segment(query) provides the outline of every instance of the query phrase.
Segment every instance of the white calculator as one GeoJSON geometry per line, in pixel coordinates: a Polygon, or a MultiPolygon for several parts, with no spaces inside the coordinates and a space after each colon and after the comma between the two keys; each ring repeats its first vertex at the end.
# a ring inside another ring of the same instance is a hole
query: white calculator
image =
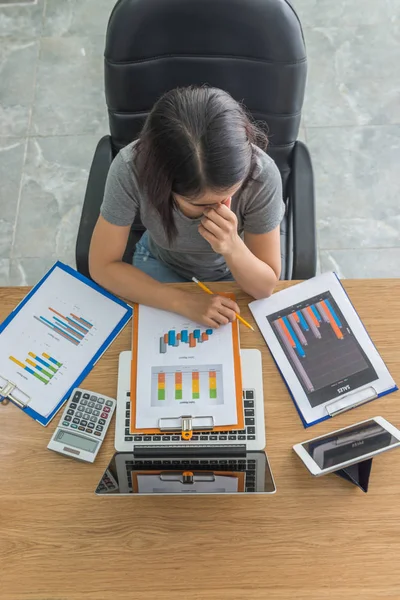
{"type": "Polygon", "coordinates": [[[107,431],[116,406],[116,400],[81,388],[75,388],[66,404],[62,417],[47,447],[49,449],[80,460],[93,463],[99,451],[107,431]]]}

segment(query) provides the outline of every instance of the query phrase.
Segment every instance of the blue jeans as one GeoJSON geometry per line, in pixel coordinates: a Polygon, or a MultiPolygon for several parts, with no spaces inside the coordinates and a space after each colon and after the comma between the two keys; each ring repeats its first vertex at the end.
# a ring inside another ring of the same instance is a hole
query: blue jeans
{"type": "MultiPolygon", "coordinates": [[[[133,258],[133,266],[134,266],[161,283],[181,283],[190,281],[190,280],[180,275],[172,269],[155,258],[150,252],[148,244],[148,232],[146,231],[136,246],[135,252],[133,258]]],[[[221,279],[221,281],[234,281],[230,271],[226,276],[221,279]]]]}

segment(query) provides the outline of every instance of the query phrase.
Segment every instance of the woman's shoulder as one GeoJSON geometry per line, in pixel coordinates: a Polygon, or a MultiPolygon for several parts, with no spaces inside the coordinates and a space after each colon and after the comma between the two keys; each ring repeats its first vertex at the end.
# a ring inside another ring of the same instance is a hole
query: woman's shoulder
{"type": "Polygon", "coordinates": [[[137,139],[120,150],[114,159],[113,163],[110,170],[111,170],[115,178],[122,182],[123,181],[127,188],[131,188],[135,193],[139,187],[138,180],[138,175],[136,163],[137,147],[137,139]]]}
{"type": "Polygon", "coordinates": [[[253,155],[255,163],[253,172],[252,179],[261,183],[265,182],[266,180],[280,176],[279,170],[274,161],[264,150],[257,146],[253,145],[253,155]]]}
{"type": "Polygon", "coordinates": [[[125,163],[132,169],[134,169],[136,153],[136,149],[138,141],[139,140],[135,140],[129,144],[121,149],[118,154],[121,160],[125,163]]]}

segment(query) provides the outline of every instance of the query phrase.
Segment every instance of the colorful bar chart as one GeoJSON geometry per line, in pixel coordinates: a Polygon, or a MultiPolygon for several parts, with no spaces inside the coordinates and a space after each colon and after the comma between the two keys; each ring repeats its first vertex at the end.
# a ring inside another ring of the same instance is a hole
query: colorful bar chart
{"type": "Polygon", "coordinates": [[[217,386],[216,371],[209,371],[209,397],[213,399],[217,399],[217,386]]]}
{"type": "Polygon", "coordinates": [[[192,371],[192,399],[199,399],[200,397],[200,388],[199,373],[198,371],[194,371],[193,373],[192,371]]]}
{"type": "Polygon", "coordinates": [[[206,342],[212,334],[214,330],[210,329],[203,331],[196,329],[190,332],[187,328],[178,332],[171,330],[161,336],[159,342],[160,342],[159,351],[162,354],[166,354],[168,347],[178,347],[182,344],[186,344],[191,348],[195,348],[199,344],[206,342]]]}
{"type": "Polygon", "coordinates": [[[178,400],[182,400],[182,393],[183,395],[182,388],[182,372],[178,371],[180,372],[175,372],[175,399],[178,400]]]}
{"type": "Polygon", "coordinates": [[[47,316],[35,316],[34,318],[42,324],[51,329],[60,336],[77,346],[78,346],[85,336],[93,327],[91,323],[71,312],[69,316],[65,316],[51,307],[48,308],[51,314],[47,316]]]}
{"type": "Polygon", "coordinates": [[[188,404],[200,403],[209,404],[223,404],[223,390],[222,365],[216,364],[212,365],[210,364],[199,367],[181,366],[168,366],[152,367],[151,396],[151,406],[160,406],[160,401],[169,406],[175,406],[181,402],[188,404]]]}
{"type": "Polygon", "coordinates": [[[338,339],[343,339],[342,326],[341,322],[333,308],[329,300],[323,300],[315,304],[306,307],[292,313],[277,320],[280,329],[283,333],[290,344],[290,346],[296,350],[301,357],[305,355],[303,347],[307,342],[303,332],[312,331],[315,337],[321,339],[320,326],[321,322],[329,323],[333,331],[338,339]]]}
{"type": "Polygon", "coordinates": [[[42,353],[41,357],[31,352],[29,352],[25,362],[22,362],[13,356],[9,356],[10,360],[25,371],[33,376],[44,384],[48,384],[63,364],[45,353],[42,353]]]}
{"type": "Polygon", "coordinates": [[[158,401],[162,401],[166,399],[165,380],[165,373],[158,373],[158,401]]]}
{"type": "Polygon", "coordinates": [[[284,361],[284,376],[295,397],[302,401],[306,398],[310,406],[314,408],[334,399],[347,391],[354,390],[375,380],[378,376],[352,329],[353,322],[345,317],[348,306],[341,307],[340,298],[336,299],[331,290],[327,290],[271,314],[266,317],[275,335],[277,344],[280,348],[275,347],[279,355],[279,360],[283,360],[282,352],[288,361],[284,361]],[[305,395],[299,395],[299,383],[305,395]],[[297,380],[295,384],[294,376],[297,380]]]}
{"type": "Polygon", "coordinates": [[[314,387],[303,366],[295,350],[296,347],[290,335],[284,329],[282,325],[282,319],[277,319],[279,320],[273,321],[273,326],[275,327],[278,337],[285,348],[287,352],[303,383],[309,392],[313,391],[314,387]]]}
{"type": "Polygon", "coordinates": [[[327,318],[334,332],[339,339],[343,339],[343,334],[341,330],[342,326],[340,321],[337,316],[330,303],[328,300],[325,300],[320,303],[320,310],[327,318]]]}
{"type": "Polygon", "coordinates": [[[333,339],[342,340],[344,339],[342,323],[328,298],[324,298],[316,302],[303,307],[298,310],[294,310],[279,318],[272,320],[272,324],[276,331],[278,338],[285,349],[303,384],[309,393],[314,391],[314,386],[306,370],[304,360],[307,356],[307,347],[315,343],[311,340],[323,340],[321,331],[323,330],[326,337],[329,330],[322,328],[328,326],[334,334],[333,339]]]}

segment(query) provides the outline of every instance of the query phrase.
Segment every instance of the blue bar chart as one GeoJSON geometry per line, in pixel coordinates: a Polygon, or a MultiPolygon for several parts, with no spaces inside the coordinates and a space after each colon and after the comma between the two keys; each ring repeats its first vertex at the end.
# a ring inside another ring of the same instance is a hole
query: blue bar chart
{"type": "Polygon", "coordinates": [[[178,347],[182,344],[187,344],[189,348],[194,348],[198,345],[208,341],[213,332],[213,329],[207,329],[203,331],[198,328],[191,331],[187,329],[183,329],[178,332],[174,329],[170,330],[161,336],[159,340],[159,350],[160,354],[166,354],[168,347],[178,347]]]}

